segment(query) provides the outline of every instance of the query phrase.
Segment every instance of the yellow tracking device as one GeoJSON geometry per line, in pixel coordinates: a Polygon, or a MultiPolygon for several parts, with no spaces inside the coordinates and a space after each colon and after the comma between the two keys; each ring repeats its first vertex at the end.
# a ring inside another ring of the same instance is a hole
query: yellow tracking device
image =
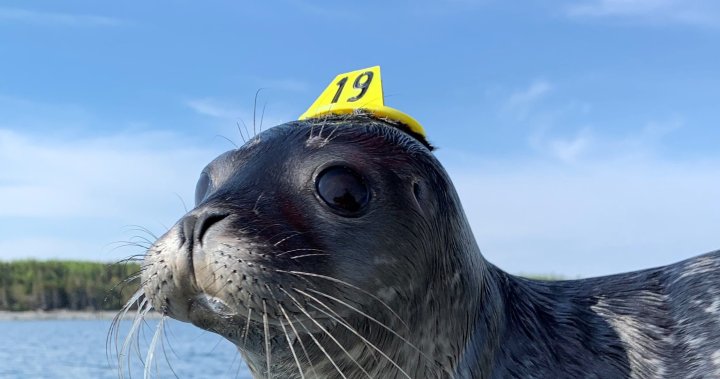
{"type": "Polygon", "coordinates": [[[388,119],[404,124],[413,132],[426,137],[423,127],[414,119],[408,115],[396,109],[384,105],[384,101],[381,75],[379,65],[368,68],[354,71],[338,75],[313,103],[308,110],[299,117],[300,120],[319,117],[328,114],[349,114],[361,109],[377,117],[388,119]]]}

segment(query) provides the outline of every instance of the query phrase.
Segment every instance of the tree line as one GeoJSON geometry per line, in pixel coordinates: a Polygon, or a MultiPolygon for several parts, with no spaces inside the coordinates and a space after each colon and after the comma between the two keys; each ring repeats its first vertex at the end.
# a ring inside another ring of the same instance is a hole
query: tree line
{"type": "MultiPolygon", "coordinates": [[[[72,310],[119,310],[139,288],[139,278],[128,282],[126,279],[137,274],[140,269],[139,263],[123,263],[113,264],[93,262],[52,260],[48,261],[26,260],[4,262],[0,261],[0,311],[55,310],[61,309],[72,310]]],[[[522,275],[536,279],[551,280],[563,279],[562,277],[554,276],[522,275]]]]}
{"type": "Polygon", "coordinates": [[[113,264],[93,262],[52,260],[48,261],[26,260],[4,262],[0,261],[0,310],[11,311],[42,310],[115,310],[120,309],[137,290],[139,286],[139,279],[123,282],[128,278],[138,273],[140,269],[139,263],[123,263],[113,264]]]}

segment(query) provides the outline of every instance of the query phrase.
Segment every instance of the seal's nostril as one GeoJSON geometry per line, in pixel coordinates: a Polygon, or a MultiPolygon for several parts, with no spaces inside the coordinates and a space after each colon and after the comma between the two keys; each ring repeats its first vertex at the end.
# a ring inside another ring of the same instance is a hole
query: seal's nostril
{"type": "Polygon", "coordinates": [[[202,240],[207,231],[215,224],[225,219],[229,215],[225,214],[211,214],[204,217],[200,216],[200,217],[196,223],[196,237],[198,242],[202,243],[202,240]]]}

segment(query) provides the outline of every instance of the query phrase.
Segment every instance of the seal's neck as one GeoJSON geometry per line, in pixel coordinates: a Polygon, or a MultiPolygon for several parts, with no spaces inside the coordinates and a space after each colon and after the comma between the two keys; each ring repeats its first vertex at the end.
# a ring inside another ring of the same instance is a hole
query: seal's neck
{"type": "MultiPolygon", "coordinates": [[[[489,270],[500,291],[503,303],[499,317],[503,320],[497,330],[496,339],[484,345],[493,352],[493,362],[473,365],[469,360],[466,370],[471,375],[458,375],[458,377],[487,378],[526,377],[624,377],[629,365],[627,347],[622,335],[614,324],[609,304],[604,304],[608,294],[622,292],[625,299],[640,304],[659,291],[647,285],[647,281],[621,276],[609,282],[614,283],[611,287],[594,280],[550,281],[538,281],[512,276],[490,265],[489,270]]],[[[636,337],[647,337],[641,326],[637,330],[636,337]]]]}

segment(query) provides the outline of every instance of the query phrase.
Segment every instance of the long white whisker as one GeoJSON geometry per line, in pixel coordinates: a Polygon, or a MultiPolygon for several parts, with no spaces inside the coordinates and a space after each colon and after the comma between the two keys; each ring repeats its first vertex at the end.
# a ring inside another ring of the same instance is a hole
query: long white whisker
{"type": "Polygon", "coordinates": [[[301,338],[285,310],[282,306],[278,304],[280,309],[292,330],[299,342],[305,356],[316,378],[319,378],[312,362],[301,338]]]}
{"type": "MultiPolygon", "coordinates": [[[[149,305],[147,298],[144,298],[138,306],[138,309],[128,334],[123,342],[118,358],[119,364],[125,357],[127,360],[128,367],[130,367],[130,345],[133,341],[138,339],[138,334],[140,325],[144,318],[145,314],[149,311],[150,307],[146,307],[146,305],[149,305]]],[[[124,376],[120,375],[121,379],[124,376]]]]}
{"type": "Polygon", "coordinates": [[[279,320],[279,321],[284,334],[285,334],[286,339],[289,347],[298,369],[298,373],[300,374],[301,378],[302,379],[304,379],[304,375],[299,360],[295,351],[293,347],[293,344],[282,319],[279,320]]]}
{"type": "Polygon", "coordinates": [[[243,349],[246,345],[246,343],[249,329],[252,312],[252,308],[248,307],[247,321],[243,335],[243,349]]]}
{"type": "Polygon", "coordinates": [[[336,283],[342,284],[349,287],[361,292],[362,293],[369,296],[375,300],[379,302],[395,316],[405,327],[409,329],[409,327],[401,317],[386,303],[371,293],[345,281],[335,278],[319,274],[291,270],[291,271],[276,269],[276,272],[314,277],[332,281],[336,283]]]}
{"type": "Polygon", "coordinates": [[[288,292],[282,288],[280,288],[298,307],[306,316],[334,342],[335,342],[346,355],[366,376],[371,377],[371,375],[365,370],[363,366],[358,363],[339,341],[325,328],[310,315],[302,306],[297,299],[288,292]]]}
{"type": "Polygon", "coordinates": [[[263,300],[263,314],[264,334],[266,355],[267,375],[268,379],[272,379],[271,360],[271,347],[269,337],[269,324],[267,315],[266,302],[267,301],[263,300]]]}
{"type": "MultiPolygon", "coordinates": [[[[406,377],[409,379],[413,378],[391,358],[385,353],[371,342],[364,337],[352,328],[346,325],[342,322],[333,316],[319,308],[311,304],[310,304],[313,308],[319,311],[329,317],[340,323],[341,325],[346,326],[347,329],[354,334],[363,341],[366,345],[371,347],[374,349],[385,358],[394,366],[406,377]]],[[[294,290],[298,291],[297,289],[294,290]]]]}
{"type": "MultiPolygon", "coordinates": [[[[338,298],[316,290],[311,288],[307,290],[322,296],[339,303],[348,308],[361,315],[385,329],[397,337],[420,354],[431,363],[435,364],[435,362],[430,358],[422,351],[408,340],[402,336],[389,326],[355,307],[348,303],[338,298]]],[[[307,296],[309,296],[302,291],[297,289],[293,289],[296,291],[307,296]]],[[[318,300],[310,296],[313,299],[317,301],[318,300]]]]}
{"type": "Polygon", "coordinates": [[[297,249],[288,250],[277,254],[276,257],[277,257],[294,252],[301,251],[313,251],[321,253],[326,253],[326,251],[318,249],[308,248],[299,248],[297,249]]]}
{"type": "Polygon", "coordinates": [[[331,254],[302,254],[304,255],[292,256],[291,255],[290,259],[297,259],[310,257],[317,256],[328,256],[331,254]]]}
{"type": "Polygon", "coordinates": [[[297,318],[293,317],[298,324],[300,324],[314,342],[322,352],[323,352],[330,362],[341,376],[345,379],[347,379],[347,378],[339,367],[330,356],[324,348],[319,342],[301,321],[300,322],[297,318]]]}
{"type": "Polygon", "coordinates": [[[157,343],[161,336],[164,323],[166,316],[163,316],[158,323],[158,325],[152,339],[148,349],[145,366],[144,373],[144,378],[149,379],[151,376],[152,364],[154,360],[155,355],[155,351],[157,347],[157,343]]]}
{"type": "MultiPolygon", "coordinates": [[[[355,335],[356,334],[360,333],[348,323],[350,322],[346,320],[329,306],[313,296],[308,294],[303,291],[293,287],[292,289],[297,292],[311,299],[319,304],[329,312],[336,317],[335,321],[344,325],[345,327],[353,330],[355,335]]],[[[376,361],[377,363],[377,358],[374,351],[370,350],[369,352],[376,361]]],[[[308,304],[313,307],[316,308],[313,304],[308,304]]]]}

